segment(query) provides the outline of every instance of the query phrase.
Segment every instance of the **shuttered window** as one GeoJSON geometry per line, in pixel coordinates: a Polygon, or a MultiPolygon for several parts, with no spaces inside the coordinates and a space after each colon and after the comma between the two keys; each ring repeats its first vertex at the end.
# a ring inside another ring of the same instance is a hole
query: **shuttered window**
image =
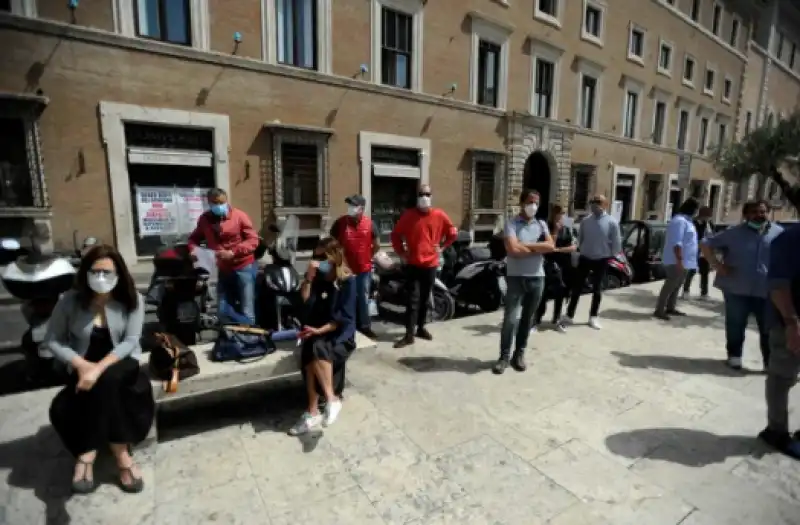
{"type": "Polygon", "coordinates": [[[474,171],[475,190],[474,193],[474,207],[477,209],[493,209],[495,198],[495,186],[496,164],[494,161],[476,161],[474,171]]]}
{"type": "Polygon", "coordinates": [[[319,207],[319,163],[318,146],[314,144],[301,144],[282,142],[281,147],[281,164],[283,188],[283,206],[288,207],[319,207]]]}

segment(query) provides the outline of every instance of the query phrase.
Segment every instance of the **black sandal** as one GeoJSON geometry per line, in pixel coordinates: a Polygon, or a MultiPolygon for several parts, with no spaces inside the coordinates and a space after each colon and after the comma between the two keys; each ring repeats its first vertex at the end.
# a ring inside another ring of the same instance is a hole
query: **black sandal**
{"type": "Polygon", "coordinates": [[[89,462],[78,459],[76,464],[82,465],[84,468],[83,476],[79,479],[72,481],[72,491],[76,494],[91,494],[97,487],[93,470],[91,479],[88,478],[89,468],[93,469],[94,461],[89,462]]]}
{"type": "Polygon", "coordinates": [[[120,475],[118,482],[120,487],[124,492],[133,494],[142,492],[144,485],[143,479],[135,477],[132,470],[136,463],[131,463],[130,467],[120,467],[120,475]],[[132,481],[126,484],[122,480],[122,474],[127,472],[132,481]]]}

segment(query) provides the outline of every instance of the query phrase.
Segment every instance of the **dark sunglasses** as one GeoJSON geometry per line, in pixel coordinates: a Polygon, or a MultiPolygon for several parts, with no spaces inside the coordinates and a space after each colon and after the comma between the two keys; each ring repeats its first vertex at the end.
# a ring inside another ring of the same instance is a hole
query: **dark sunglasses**
{"type": "Polygon", "coordinates": [[[431,192],[419,192],[418,195],[420,197],[431,197],[431,192]]]}

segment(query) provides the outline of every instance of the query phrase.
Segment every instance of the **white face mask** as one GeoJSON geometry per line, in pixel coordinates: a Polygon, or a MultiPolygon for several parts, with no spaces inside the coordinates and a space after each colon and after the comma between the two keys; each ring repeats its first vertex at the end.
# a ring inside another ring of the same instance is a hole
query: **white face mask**
{"type": "Polygon", "coordinates": [[[116,286],[118,282],[118,276],[107,276],[102,274],[90,273],[87,278],[88,285],[95,293],[102,294],[106,294],[112,291],[116,286]]]}
{"type": "Polygon", "coordinates": [[[422,196],[418,197],[418,202],[417,204],[420,209],[426,209],[430,207],[431,205],[431,197],[429,196],[422,196]]]}
{"type": "Polygon", "coordinates": [[[533,203],[531,204],[527,204],[524,208],[525,215],[531,218],[534,217],[538,209],[538,204],[533,203]]]}
{"type": "Polygon", "coordinates": [[[349,205],[348,208],[347,214],[351,217],[355,217],[359,215],[363,209],[359,206],[355,206],[349,205]]]}

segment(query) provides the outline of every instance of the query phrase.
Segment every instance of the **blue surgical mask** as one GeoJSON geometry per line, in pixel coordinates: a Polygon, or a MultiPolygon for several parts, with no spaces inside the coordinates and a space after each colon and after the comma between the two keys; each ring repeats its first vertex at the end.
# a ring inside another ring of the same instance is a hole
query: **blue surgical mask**
{"type": "Polygon", "coordinates": [[[764,226],[765,222],[753,221],[748,221],[747,224],[749,227],[755,230],[760,230],[764,226]]]}
{"type": "Polygon", "coordinates": [[[330,261],[326,260],[320,262],[318,267],[318,271],[324,274],[325,274],[329,273],[331,269],[331,265],[330,261]]]}
{"type": "Polygon", "coordinates": [[[211,212],[218,217],[223,217],[227,215],[228,211],[228,206],[227,202],[222,204],[212,204],[210,207],[211,212]]]}

